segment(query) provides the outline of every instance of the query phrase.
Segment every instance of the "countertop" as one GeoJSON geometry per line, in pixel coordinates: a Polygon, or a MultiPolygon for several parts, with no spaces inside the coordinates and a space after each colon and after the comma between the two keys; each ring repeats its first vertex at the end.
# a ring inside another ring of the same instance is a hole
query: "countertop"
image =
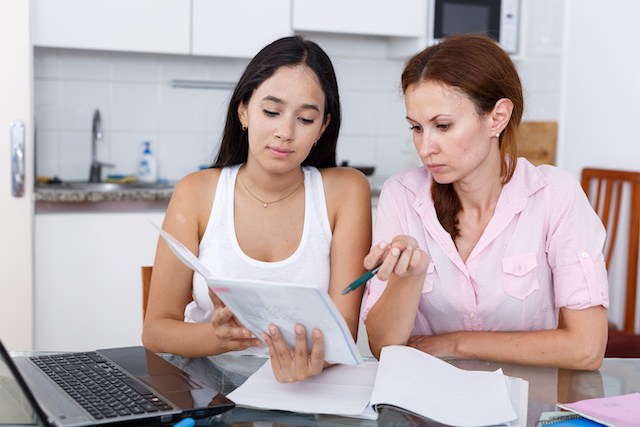
{"type": "Polygon", "coordinates": [[[145,187],[133,186],[120,186],[116,188],[105,189],[87,188],[69,188],[61,184],[39,184],[35,186],[34,197],[36,213],[78,211],[96,212],[115,211],[131,211],[166,210],[176,184],[169,184],[145,187]]]}

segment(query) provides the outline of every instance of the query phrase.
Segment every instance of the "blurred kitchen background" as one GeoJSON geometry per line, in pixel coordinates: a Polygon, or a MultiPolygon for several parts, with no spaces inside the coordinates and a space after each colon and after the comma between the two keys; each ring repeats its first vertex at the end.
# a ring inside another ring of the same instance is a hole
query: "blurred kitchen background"
{"type": "MultiPolygon", "coordinates": [[[[34,177],[87,180],[91,158],[91,126],[94,110],[100,109],[104,137],[97,145],[97,159],[115,166],[102,171],[106,174],[135,175],[145,141],[149,141],[158,163],[158,177],[172,182],[212,162],[220,139],[231,88],[252,56],[263,46],[281,36],[299,33],[319,43],[333,59],[343,105],[343,121],[338,148],[338,161],[375,169],[370,178],[374,191],[393,173],[419,165],[406,120],[399,82],[405,59],[430,43],[430,16],[434,0],[325,0],[317,3],[306,0],[7,0],[0,5],[0,51],[7,52],[0,69],[0,121],[22,120],[26,126],[26,183],[22,198],[3,196],[0,265],[5,276],[0,287],[0,336],[14,349],[72,350],[138,344],[141,330],[140,266],[153,264],[157,235],[147,221],[161,224],[166,204],[106,203],[55,204],[36,202],[34,177]],[[184,89],[178,81],[195,86],[184,89]]],[[[640,147],[635,124],[639,115],[640,77],[640,2],[633,0],[519,0],[518,50],[512,54],[525,88],[525,120],[558,122],[555,164],[578,177],[585,166],[640,170],[640,147]]],[[[621,318],[621,302],[612,302],[610,316],[616,322],[621,318]]],[[[11,172],[3,157],[0,172],[2,186],[11,172]]]]}

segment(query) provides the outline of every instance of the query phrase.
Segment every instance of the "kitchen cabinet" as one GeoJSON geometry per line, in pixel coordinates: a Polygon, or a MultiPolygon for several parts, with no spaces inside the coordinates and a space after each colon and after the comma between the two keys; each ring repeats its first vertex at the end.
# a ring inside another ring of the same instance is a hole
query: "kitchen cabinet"
{"type": "Polygon", "coordinates": [[[402,37],[421,38],[426,37],[427,2],[423,0],[396,0],[392,2],[385,0],[353,0],[346,2],[342,0],[326,0],[319,2],[304,0],[293,0],[293,27],[294,31],[350,34],[395,37],[402,37]]]}
{"type": "Polygon", "coordinates": [[[223,0],[193,0],[192,7],[192,54],[199,55],[235,57],[252,57],[263,47],[269,43],[281,37],[291,35],[291,0],[237,0],[233,1],[223,0]]]}
{"type": "Polygon", "coordinates": [[[33,36],[35,46],[175,54],[187,54],[234,57],[252,57],[268,43],[280,37],[292,34],[291,25],[291,0],[240,0],[231,2],[216,0],[34,0],[33,20],[34,28],[33,36]]]}
{"type": "Polygon", "coordinates": [[[176,54],[188,54],[190,50],[190,0],[33,0],[32,20],[33,30],[33,44],[37,46],[105,50],[146,52],[176,54]]]}
{"type": "Polygon", "coordinates": [[[48,212],[35,214],[35,279],[34,320],[35,328],[34,347],[38,350],[78,351],[99,348],[135,345],[141,345],[142,321],[142,303],[141,266],[153,264],[159,234],[148,221],[161,225],[164,217],[164,210],[144,210],[119,212],[48,212]]]}

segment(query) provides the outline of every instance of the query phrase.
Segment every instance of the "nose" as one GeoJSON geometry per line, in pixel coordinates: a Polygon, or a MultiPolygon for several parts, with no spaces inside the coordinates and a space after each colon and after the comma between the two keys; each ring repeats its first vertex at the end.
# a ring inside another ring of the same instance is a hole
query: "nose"
{"type": "Polygon", "coordinates": [[[294,129],[295,119],[285,118],[279,121],[278,125],[275,132],[275,137],[281,140],[292,140],[295,133],[294,129]]]}
{"type": "Polygon", "coordinates": [[[425,159],[431,155],[437,153],[438,149],[437,145],[431,136],[427,132],[423,132],[419,134],[414,134],[413,138],[416,149],[421,159],[425,159]]]}

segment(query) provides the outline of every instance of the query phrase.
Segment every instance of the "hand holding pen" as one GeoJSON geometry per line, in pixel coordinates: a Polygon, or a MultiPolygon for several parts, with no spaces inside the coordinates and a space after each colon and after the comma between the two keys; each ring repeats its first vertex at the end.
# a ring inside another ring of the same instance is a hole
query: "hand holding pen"
{"type": "Polygon", "coordinates": [[[392,274],[400,277],[419,276],[425,274],[430,261],[429,256],[419,248],[416,240],[410,236],[396,236],[390,244],[383,241],[373,247],[365,258],[364,262],[365,268],[372,268],[367,272],[352,283],[343,291],[343,295],[352,291],[363,285],[376,274],[381,281],[388,281],[392,274]]]}

